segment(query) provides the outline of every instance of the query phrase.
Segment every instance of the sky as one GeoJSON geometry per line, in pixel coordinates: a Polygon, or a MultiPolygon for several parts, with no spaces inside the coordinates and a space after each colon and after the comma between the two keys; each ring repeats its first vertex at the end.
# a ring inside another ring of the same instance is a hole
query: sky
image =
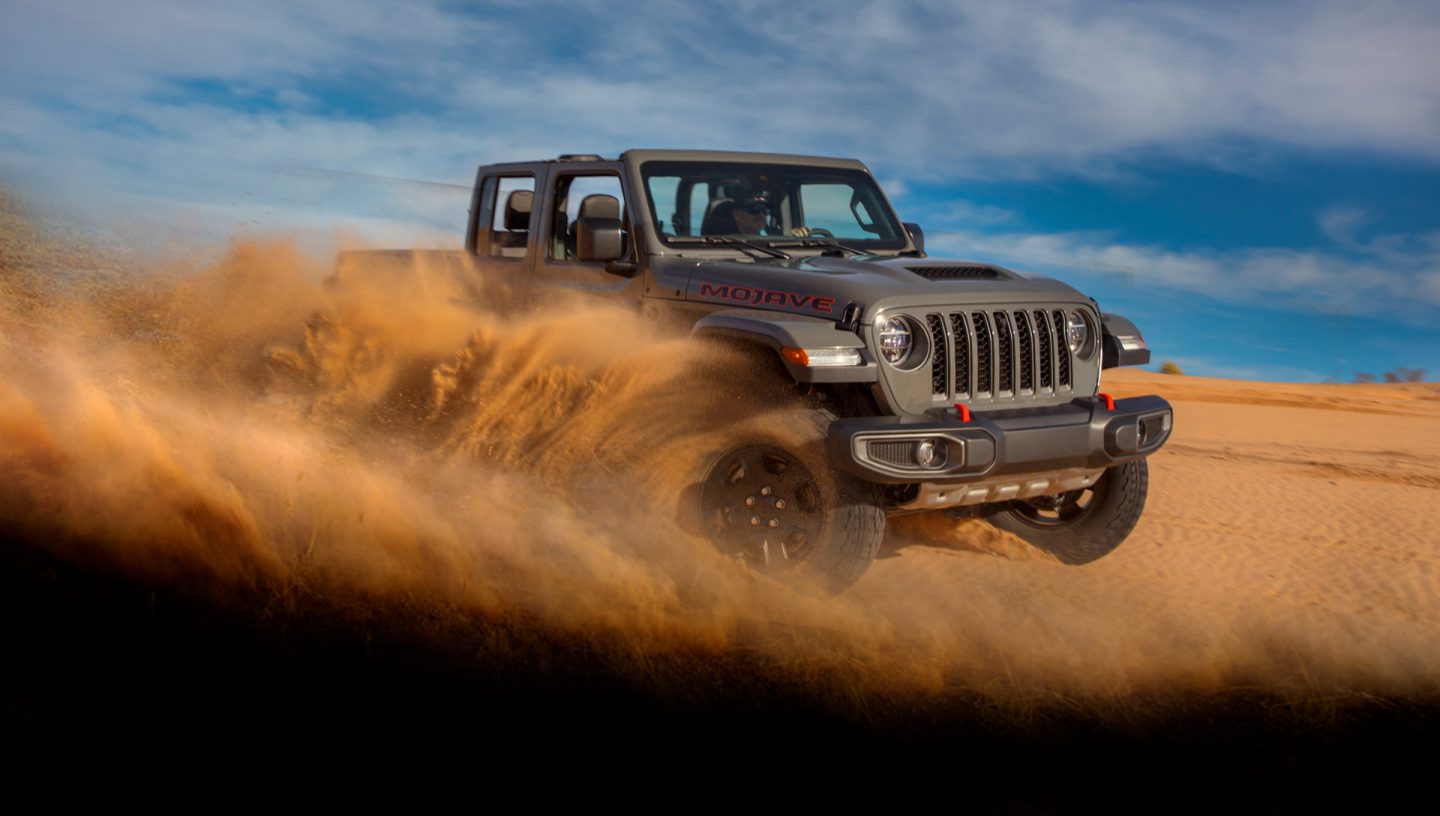
{"type": "Polygon", "coordinates": [[[235,236],[347,235],[377,246],[453,246],[463,234],[468,187],[479,164],[651,146],[758,150],[857,157],[870,165],[904,220],[923,224],[930,254],[989,261],[1066,280],[1139,324],[1159,361],[1174,360],[1187,374],[1298,381],[1351,381],[1356,374],[1420,368],[1440,380],[1440,4],[1432,2],[1174,2],[835,0],[826,3],[694,2],[371,2],[249,0],[239,3],[79,0],[0,0],[0,181],[57,217],[133,243],[208,242],[218,248],[235,236]]]}

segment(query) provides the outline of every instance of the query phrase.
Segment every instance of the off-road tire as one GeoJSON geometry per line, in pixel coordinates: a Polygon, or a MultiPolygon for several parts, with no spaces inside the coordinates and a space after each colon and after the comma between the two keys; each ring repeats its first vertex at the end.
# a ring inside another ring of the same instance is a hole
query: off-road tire
{"type": "Polygon", "coordinates": [[[987,517],[991,524],[1000,529],[1011,533],[1067,564],[1086,564],[1109,554],[1126,539],[1140,518],[1148,490],[1148,468],[1145,459],[1138,459],[1107,469],[1091,490],[1066,494],[1069,500],[1089,500],[1084,506],[1071,505],[1073,515],[1067,518],[1049,518],[1036,508],[1041,504],[1036,500],[1019,500],[1008,503],[1005,508],[987,517]]]}
{"type": "Polygon", "coordinates": [[[825,437],[834,416],[822,410],[792,409],[763,415],[722,434],[702,463],[698,497],[702,533],[721,549],[795,587],[835,595],[855,583],[874,561],[884,536],[885,518],[881,494],[877,486],[831,468],[825,437]],[[797,505],[810,505],[813,511],[806,518],[813,532],[795,558],[780,556],[778,546],[770,549],[774,554],[770,563],[763,563],[751,553],[735,553],[734,541],[725,539],[728,532],[746,534],[753,508],[743,505],[744,498],[753,497],[761,504],[774,498],[758,494],[758,481],[754,490],[745,487],[748,481],[732,482],[735,464],[747,456],[751,461],[766,451],[774,451],[777,458],[788,456],[805,470],[813,483],[813,496],[807,502],[793,499],[785,511],[801,512],[797,505]],[[730,504],[716,501],[716,491],[731,498],[730,504]]]}

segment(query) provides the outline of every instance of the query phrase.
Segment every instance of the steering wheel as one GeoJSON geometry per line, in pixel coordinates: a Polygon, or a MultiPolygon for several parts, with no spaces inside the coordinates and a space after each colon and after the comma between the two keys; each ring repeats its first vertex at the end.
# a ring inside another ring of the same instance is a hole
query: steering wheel
{"type": "Polygon", "coordinates": [[[835,237],[832,231],[825,228],[811,227],[809,230],[809,236],[817,236],[833,238],[835,237]]]}

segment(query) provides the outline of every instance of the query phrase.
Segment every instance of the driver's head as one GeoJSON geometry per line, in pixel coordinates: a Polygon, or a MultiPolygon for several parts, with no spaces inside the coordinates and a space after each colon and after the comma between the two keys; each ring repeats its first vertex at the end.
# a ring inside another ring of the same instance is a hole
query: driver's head
{"type": "Polygon", "coordinates": [[[757,212],[745,209],[737,206],[733,212],[738,232],[747,235],[759,235],[763,233],[766,221],[763,211],[757,212]]]}
{"type": "Polygon", "coordinates": [[[733,213],[739,232],[743,234],[756,235],[763,234],[767,219],[768,202],[765,193],[761,192],[744,196],[736,199],[733,213]]]}

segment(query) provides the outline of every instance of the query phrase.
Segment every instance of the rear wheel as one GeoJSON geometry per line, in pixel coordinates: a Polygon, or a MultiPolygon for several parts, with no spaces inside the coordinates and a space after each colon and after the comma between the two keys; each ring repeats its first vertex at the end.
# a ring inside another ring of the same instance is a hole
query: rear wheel
{"type": "Polygon", "coordinates": [[[1138,459],[1108,469],[1092,487],[1056,495],[1013,501],[989,518],[990,523],[1000,529],[1014,534],[1068,564],[1084,564],[1098,559],[1111,552],[1128,537],[1140,517],[1148,490],[1148,468],[1145,459],[1138,459]]]}
{"type": "Polygon", "coordinates": [[[770,416],[734,434],[731,443],[709,455],[699,493],[701,529],[714,546],[757,570],[790,581],[813,585],[828,593],[838,593],[856,582],[874,559],[883,537],[885,517],[879,492],[874,485],[831,469],[825,447],[825,434],[832,417],[820,411],[796,410],[770,416]]]}

